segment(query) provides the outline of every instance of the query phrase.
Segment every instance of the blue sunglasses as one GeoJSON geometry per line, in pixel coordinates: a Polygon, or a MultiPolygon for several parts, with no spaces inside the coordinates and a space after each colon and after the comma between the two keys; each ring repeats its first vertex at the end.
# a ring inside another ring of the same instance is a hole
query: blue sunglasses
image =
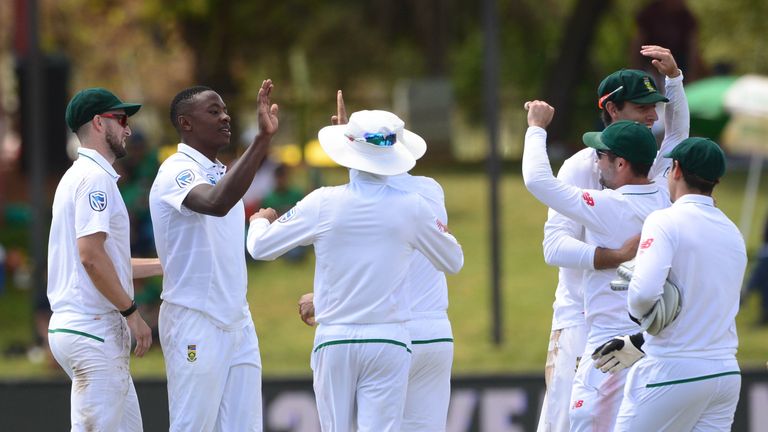
{"type": "Polygon", "coordinates": [[[364,133],[362,138],[358,138],[347,136],[350,140],[362,142],[366,142],[377,146],[386,147],[393,146],[397,140],[397,134],[370,133],[364,133]]]}

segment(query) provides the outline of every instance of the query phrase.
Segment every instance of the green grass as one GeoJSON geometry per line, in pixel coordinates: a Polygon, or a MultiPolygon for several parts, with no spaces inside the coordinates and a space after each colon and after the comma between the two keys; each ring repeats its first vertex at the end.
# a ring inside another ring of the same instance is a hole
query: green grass
{"type": "MultiPolygon", "coordinates": [[[[525,191],[520,175],[519,163],[505,166],[500,192],[502,200],[502,277],[503,343],[496,347],[491,341],[490,321],[488,183],[483,171],[477,167],[458,169],[418,169],[415,173],[434,176],[445,188],[450,228],[462,244],[465,256],[465,266],[459,274],[449,277],[450,306],[449,311],[453,326],[456,348],[454,367],[455,374],[542,372],[551,320],[551,308],[556,282],[556,269],[544,265],[541,249],[546,208],[525,191]]],[[[311,375],[308,362],[314,333],[298,319],[296,301],[301,294],[312,289],[313,263],[312,256],[300,264],[279,261],[249,264],[249,300],[260,341],[265,376],[311,375]]],[[[768,357],[768,327],[753,327],[759,309],[758,298],[751,296],[746,299],[737,321],[740,339],[739,359],[744,368],[763,368],[768,357]]],[[[0,299],[0,349],[6,349],[11,342],[28,342],[32,340],[30,309],[25,293],[10,288],[0,299]]],[[[717,204],[735,221],[739,221],[746,175],[733,171],[716,190],[717,204]]],[[[21,377],[59,375],[43,365],[30,363],[25,357],[0,359],[0,377],[21,377]]],[[[162,377],[164,373],[161,353],[157,344],[146,358],[132,360],[133,375],[141,377],[162,377]]],[[[758,248],[767,204],[763,196],[768,185],[763,182],[747,249],[752,257],[758,248]]],[[[326,184],[338,184],[346,180],[344,170],[332,170],[324,173],[326,184]]]]}

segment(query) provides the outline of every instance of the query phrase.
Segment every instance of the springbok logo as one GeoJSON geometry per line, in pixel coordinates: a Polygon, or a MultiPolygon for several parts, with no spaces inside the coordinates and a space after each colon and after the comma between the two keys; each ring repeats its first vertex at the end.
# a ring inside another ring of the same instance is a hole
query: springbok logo
{"type": "Polygon", "coordinates": [[[101,191],[94,191],[89,194],[89,203],[91,208],[96,211],[100,212],[107,208],[107,196],[105,192],[101,191]]]}
{"type": "Polygon", "coordinates": [[[195,177],[193,172],[191,170],[187,169],[178,174],[175,180],[179,187],[184,188],[190,184],[191,184],[195,177]]]}

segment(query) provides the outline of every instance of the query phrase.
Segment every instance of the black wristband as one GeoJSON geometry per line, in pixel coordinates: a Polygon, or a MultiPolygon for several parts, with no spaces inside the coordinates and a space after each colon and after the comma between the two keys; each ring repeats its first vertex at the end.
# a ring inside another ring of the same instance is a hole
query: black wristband
{"type": "Polygon", "coordinates": [[[120,313],[123,317],[127,317],[129,316],[137,310],[137,306],[134,300],[132,303],[130,307],[124,310],[120,311],[120,313]]]}

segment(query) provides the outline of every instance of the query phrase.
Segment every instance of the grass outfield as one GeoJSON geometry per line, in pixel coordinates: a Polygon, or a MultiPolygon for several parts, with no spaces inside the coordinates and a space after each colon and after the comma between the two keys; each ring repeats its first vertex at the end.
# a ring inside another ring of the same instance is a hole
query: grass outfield
{"type": "MultiPolygon", "coordinates": [[[[465,265],[460,274],[449,277],[450,314],[455,338],[454,374],[541,372],[543,368],[551,317],[551,308],[556,280],[556,269],[544,265],[541,249],[546,208],[525,191],[520,175],[519,165],[505,166],[505,174],[501,188],[502,201],[503,323],[504,342],[498,347],[491,343],[490,318],[488,201],[486,176],[480,169],[418,170],[414,172],[435,177],[444,186],[451,230],[464,247],[465,265]]],[[[249,262],[249,299],[259,337],[265,376],[310,375],[309,356],[314,332],[298,320],[296,301],[301,294],[312,289],[313,263],[311,256],[304,263],[292,264],[281,260],[263,263],[249,262]]],[[[744,368],[764,368],[768,355],[768,327],[755,327],[759,300],[753,295],[746,299],[738,319],[740,342],[739,359],[744,368]]],[[[0,299],[0,348],[4,351],[13,342],[32,340],[30,309],[25,293],[10,288],[0,299]]],[[[742,173],[730,173],[716,190],[717,203],[735,222],[739,220],[746,175],[742,173]]],[[[33,364],[24,357],[2,357],[0,361],[0,377],[35,377],[56,374],[43,364],[33,364]]],[[[156,343],[147,357],[131,361],[135,377],[162,377],[164,373],[160,346],[156,343]]],[[[758,249],[767,202],[761,195],[756,205],[757,212],[748,243],[748,251],[752,257],[758,249]]],[[[327,184],[337,184],[345,181],[345,170],[333,170],[323,174],[327,184]]],[[[762,196],[768,189],[765,180],[761,186],[762,196]]]]}

